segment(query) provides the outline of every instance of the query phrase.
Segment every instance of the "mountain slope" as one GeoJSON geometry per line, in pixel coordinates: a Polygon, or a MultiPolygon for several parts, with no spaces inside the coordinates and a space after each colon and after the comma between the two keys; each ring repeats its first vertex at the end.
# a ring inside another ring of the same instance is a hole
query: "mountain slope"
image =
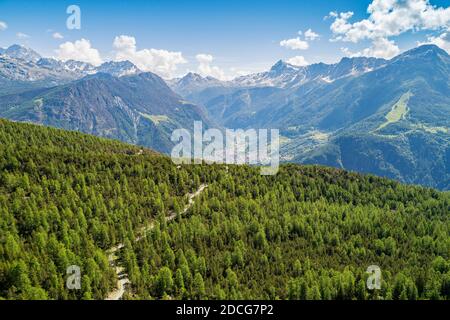
{"type": "Polygon", "coordinates": [[[339,63],[330,65],[321,63],[303,67],[294,66],[282,61],[278,62],[267,72],[240,77],[219,88],[215,87],[210,87],[187,97],[196,103],[204,106],[215,118],[222,125],[233,128],[262,126],[263,127],[278,127],[295,126],[294,122],[299,119],[310,119],[304,116],[300,118],[292,114],[296,105],[308,96],[313,99],[312,94],[319,92],[320,87],[327,90],[349,80],[383,67],[387,63],[384,59],[364,58],[344,58],[339,63]]]}
{"type": "MultiPolygon", "coordinates": [[[[238,77],[230,81],[223,81],[210,77],[203,77],[194,73],[189,73],[182,78],[169,80],[168,82],[171,88],[186,99],[195,103],[207,106],[213,104],[215,99],[224,99],[228,100],[233,104],[233,95],[238,95],[241,90],[249,90],[263,88],[274,88],[283,89],[296,88],[312,82],[328,83],[351,76],[356,76],[379,68],[385,64],[386,60],[380,59],[359,57],[361,58],[345,58],[336,64],[326,64],[322,63],[301,67],[292,65],[281,60],[276,63],[269,71],[238,77]]],[[[225,123],[225,119],[217,119],[217,121],[225,123]]]]}
{"type": "Polygon", "coordinates": [[[110,265],[106,251],[109,246],[125,240],[147,220],[155,218],[164,209],[171,209],[175,203],[184,205],[183,195],[196,187],[180,178],[190,172],[176,169],[167,158],[148,150],[142,150],[138,147],[82,134],[27,124],[14,123],[0,119],[0,284],[0,299],[102,299],[112,290],[117,277],[110,265]],[[66,285],[68,266],[78,266],[82,273],[82,290],[67,290],[66,285]]]}
{"type": "Polygon", "coordinates": [[[13,120],[32,122],[71,130],[75,130],[100,136],[118,139],[127,142],[150,147],[163,152],[170,152],[172,144],[170,140],[170,135],[175,128],[192,128],[194,121],[199,120],[208,123],[201,109],[194,105],[185,102],[170,90],[161,78],[151,73],[142,73],[130,76],[115,77],[108,74],[98,73],[65,85],[44,89],[29,91],[19,94],[0,97],[0,116],[13,120]]]}
{"type": "Polygon", "coordinates": [[[210,116],[227,128],[279,128],[284,137],[281,151],[283,160],[329,165],[356,171],[373,173],[406,182],[446,189],[450,188],[449,144],[450,138],[450,56],[443,50],[433,45],[425,45],[406,52],[390,60],[359,58],[345,58],[335,65],[317,64],[305,67],[294,67],[279,61],[270,71],[246,77],[242,87],[231,87],[222,92],[212,89],[206,94],[198,93],[196,103],[204,105],[210,116]]]}
{"type": "Polygon", "coordinates": [[[329,131],[339,130],[330,137],[329,144],[312,151],[302,152],[293,160],[305,163],[316,163],[340,167],[361,172],[369,172],[397,179],[404,182],[427,185],[443,189],[450,189],[450,58],[446,52],[434,46],[424,46],[408,52],[394,59],[385,67],[352,80],[327,93],[319,92],[321,96],[315,103],[297,115],[301,116],[315,108],[327,109],[327,99],[333,99],[334,104],[311,124],[320,130],[329,131]]]}
{"type": "Polygon", "coordinates": [[[117,278],[108,258],[108,248],[123,243],[119,258],[132,284],[124,297],[131,299],[251,299],[450,299],[449,230],[448,208],[450,204],[450,195],[430,189],[402,185],[394,181],[327,168],[293,165],[282,166],[277,176],[261,176],[259,169],[246,166],[194,165],[175,166],[168,157],[119,142],[52,128],[0,120],[0,299],[103,299],[115,286],[117,278]],[[366,289],[367,267],[376,264],[382,269],[382,289],[375,292],[366,289]],[[166,220],[171,212],[180,212],[189,202],[188,195],[198,189],[203,182],[209,185],[180,219],[166,220]],[[66,290],[68,266],[81,268],[80,290],[66,290]]]}

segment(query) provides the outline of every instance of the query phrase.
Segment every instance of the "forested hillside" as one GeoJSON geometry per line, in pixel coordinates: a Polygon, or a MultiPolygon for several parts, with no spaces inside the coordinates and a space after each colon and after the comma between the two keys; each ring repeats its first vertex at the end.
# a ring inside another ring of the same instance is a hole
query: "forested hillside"
{"type": "Polygon", "coordinates": [[[0,121],[0,297],[25,299],[38,298],[72,299],[79,298],[103,298],[115,284],[115,272],[109,265],[105,250],[126,238],[134,239],[133,231],[157,215],[182,204],[186,200],[181,196],[199,184],[198,174],[176,169],[168,158],[111,140],[106,140],[87,135],[32,125],[0,121]],[[83,275],[81,291],[66,289],[66,268],[71,265],[80,265],[83,275]]]}
{"type": "Polygon", "coordinates": [[[167,157],[133,146],[72,132],[0,120],[0,299],[103,299],[115,287],[117,276],[108,261],[107,249],[124,242],[120,257],[132,284],[124,298],[137,299],[239,299],[244,298],[279,299],[450,299],[450,194],[419,187],[407,186],[385,179],[321,167],[290,165],[282,166],[277,176],[260,176],[259,169],[242,166],[199,165],[176,167],[167,157]],[[374,264],[380,266],[382,273],[382,290],[369,291],[366,287],[367,267],[374,264]],[[209,185],[185,214],[170,222],[165,219],[171,212],[179,212],[188,201],[187,194],[197,190],[203,182],[209,185]],[[66,268],[71,265],[80,265],[82,273],[81,290],[67,290],[66,285],[66,268]],[[151,224],[152,228],[136,241],[139,230],[151,224]]]}

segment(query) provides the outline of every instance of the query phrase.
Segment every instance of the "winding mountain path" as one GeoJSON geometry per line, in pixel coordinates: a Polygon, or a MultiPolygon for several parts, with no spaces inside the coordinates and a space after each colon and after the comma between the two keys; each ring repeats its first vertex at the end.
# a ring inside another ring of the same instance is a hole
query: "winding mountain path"
{"type": "MultiPolygon", "coordinates": [[[[121,250],[125,244],[121,243],[113,247],[108,250],[108,259],[110,263],[115,269],[118,278],[116,288],[111,292],[110,292],[105,300],[121,300],[126,290],[126,286],[131,283],[125,271],[124,267],[120,265],[120,261],[118,259],[117,252],[121,250]]],[[[180,214],[184,214],[191,208],[194,203],[194,199],[200,195],[208,186],[207,184],[202,184],[196,192],[188,194],[189,198],[188,203],[181,212],[180,214]]],[[[149,231],[153,229],[155,223],[151,222],[150,225],[144,228],[141,233],[142,235],[137,237],[134,241],[140,241],[145,235],[149,231]]],[[[171,221],[175,219],[178,214],[172,210],[166,218],[166,221],[171,221]]]]}

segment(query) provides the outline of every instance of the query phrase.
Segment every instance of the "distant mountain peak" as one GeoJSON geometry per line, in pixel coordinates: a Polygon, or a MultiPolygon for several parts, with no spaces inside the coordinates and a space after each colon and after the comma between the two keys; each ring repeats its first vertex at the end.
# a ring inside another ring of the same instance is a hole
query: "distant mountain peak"
{"type": "Polygon", "coordinates": [[[414,63],[414,64],[426,61],[434,64],[444,60],[448,63],[450,61],[450,57],[448,53],[444,50],[437,46],[433,44],[426,44],[412,49],[405,52],[390,60],[394,63],[402,63],[406,62],[410,63],[414,63]]]}
{"type": "Polygon", "coordinates": [[[204,76],[197,73],[191,72],[190,72],[180,79],[178,79],[177,83],[185,85],[190,84],[200,84],[213,83],[217,83],[221,81],[211,76],[204,76]]]}
{"type": "Polygon", "coordinates": [[[81,72],[94,73],[95,71],[95,67],[91,64],[90,63],[73,60],[68,60],[64,62],[64,68],[67,70],[74,72],[81,72]]]}
{"type": "Polygon", "coordinates": [[[426,44],[419,46],[408,51],[406,52],[413,53],[422,53],[432,51],[432,52],[445,53],[447,54],[445,50],[434,44],[426,44]]]}
{"type": "Polygon", "coordinates": [[[287,63],[280,59],[281,60],[279,60],[270,68],[272,69],[276,69],[283,68],[286,64],[287,66],[287,63]]]}
{"type": "Polygon", "coordinates": [[[119,77],[127,75],[131,75],[141,73],[142,71],[135,65],[131,62],[127,60],[123,60],[125,61],[109,61],[104,63],[97,68],[97,72],[109,73],[110,74],[119,77]]]}
{"type": "Polygon", "coordinates": [[[188,82],[197,81],[203,82],[214,81],[221,81],[211,76],[204,76],[200,74],[194,72],[190,72],[180,79],[177,80],[180,81],[184,81],[182,82],[190,81],[188,82]]]}
{"type": "Polygon", "coordinates": [[[400,55],[395,58],[397,58],[418,56],[431,55],[441,55],[448,56],[448,53],[444,50],[439,47],[439,46],[432,44],[425,44],[407,51],[400,55]]]}
{"type": "Polygon", "coordinates": [[[270,71],[275,72],[283,72],[287,70],[298,70],[302,67],[295,66],[286,62],[282,60],[278,60],[271,68],[270,71]]]}
{"type": "Polygon", "coordinates": [[[227,84],[226,82],[222,81],[211,76],[204,76],[200,74],[194,72],[190,72],[181,78],[173,79],[167,82],[170,87],[177,93],[183,96],[186,96],[191,94],[202,90],[209,87],[215,87],[226,86],[227,84]]]}
{"type": "Polygon", "coordinates": [[[204,79],[204,77],[197,73],[191,72],[187,73],[183,78],[182,76],[182,79],[189,80],[195,80],[204,79]]]}
{"type": "Polygon", "coordinates": [[[339,72],[335,75],[335,79],[336,79],[351,75],[353,76],[358,75],[375,70],[385,65],[388,61],[384,59],[371,57],[345,57],[340,60],[340,62],[334,65],[334,70],[339,72]]]}
{"type": "Polygon", "coordinates": [[[17,44],[14,44],[9,47],[3,50],[3,54],[16,59],[25,60],[35,62],[42,58],[37,52],[31,49],[21,45],[17,44]]]}

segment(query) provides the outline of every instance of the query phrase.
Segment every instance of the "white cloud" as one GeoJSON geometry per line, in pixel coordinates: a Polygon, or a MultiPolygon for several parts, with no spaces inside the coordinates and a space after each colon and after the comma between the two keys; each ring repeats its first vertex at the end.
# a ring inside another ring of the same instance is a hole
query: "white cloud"
{"type": "Polygon", "coordinates": [[[60,45],[56,51],[58,59],[65,61],[71,59],[79,61],[86,62],[90,63],[96,66],[100,65],[102,62],[99,51],[96,49],[91,47],[90,41],[85,39],[81,39],[74,42],[66,42],[60,45]]]}
{"type": "Polygon", "coordinates": [[[212,66],[211,64],[213,60],[214,59],[212,55],[206,54],[197,54],[196,58],[199,64],[198,69],[199,74],[203,75],[204,76],[211,76],[220,80],[225,80],[227,79],[223,70],[216,66],[212,66]]]}
{"type": "Polygon", "coordinates": [[[333,33],[335,37],[331,40],[341,40],[343,39],[342,34],[343,34],[347,33],[350,29],[352,27],[348,24],[348,20],[352,17],[354,13],[349,11],[350,12],[339,13],[339,14],[335,12],[330,12],[329,17],[335,18],[335,21],[331,24],[330,29],[333,33]]]}
{"type": "MultiPolygon", "coordinates": [[[[430,30],[442,30],[450,26],[450,7],[438,7],[431,4],[429,0],[373,0],[367,10],[369,17],[352,23],[348,21],[353,17],[353,12],[342,12],[344,13],[331,12],[328,17],[334,18],[334,22],[331,24],[330,29],[334,35],[331,41],[341,41],[357,43],[367,39],[372,41],[372,46],[357,53],[352,53],[347,49],[342,50],[348,55],[365,55],[377,57],[389,58],[401,52],[395,42],[388,38],[395,37],[409,31],[430,30]]],[[[437,37],[432,41],[445,45],[445,43],[437,37]]]]}
{"type": "Polygon", "coordinates": [[[252,71],[239,69],[231,66],[230,71],[232,74],[233,75],[229,78],[232,79],[236,77],[245,76],[253,73],[252,71]]]}
{"type": "Polygon", "coordinates": [[[312,29],[307,29],[309,30],[305,31],[305,39],[311,41],[313,41],[319,38],[320,37],[319,34],[315,33],[312,29]]]}
{"type": "Polygon", "coordinates": [[[288,48],[294,50],[307,50],[309,47],[309,45],[307,41],[302,41],[298,36],[297,38],[287,39],[288,40],[283,40],[280,42],[280,46],[288,48]]]}
{"type": "Polygon", "coordinates": [[[353,16],[353,12],[338,13],[329,13],[335,19],[330,28],[334,35],[336,40],[342,40],[356,43],[361,40],[386,38],[399,35],[407,31],[424,30],[438,30],[449,26],[450,22],[450,7],[445,8],[433,6],[428,0],[373,0],[367,10],[369,17],[365,19],[352,23],[348,20],[353,16]]]}
{"type": "Polygon", "coordinates": [[[351,52],[348,48],[342,48],[341,50],[346,56],[353,57],[372,57],[379,58],[390,59],[399,54],[400,50],[398,46],[394,42],[384,38],[380,38],[378,39],[374,39],[371,47],[363,49],[363,50],[355,53],[351,52]]]}
{"type": "Polygon", "coordinates": [[[342,46],[341,51],[345,56],[349,57],[353,57],[358,56],[358,53],[356,53],[352,52],[349,48],[345,47],[343,47],[342,46]]]}
{"type": "Polygon", "coordinates": [[[325,16],[324,19],[325,20],[332,18],[335,18],[339,16],[339,14],[337,12],[333,11],[328,14],[330,15],[325,16]]]}
{"type": "Polygon", "coordinates": [[[116,60],[120,61],[123,60],[128,60],[135,64],[139,69],[156,73],[166,78],[172,77],[179,64],[183,64],[187,62],[184,58],[181,52],[175,52],[159,49],[148,49],[136,50],[136,41],[134,37],[125,35],[115,36],[113,46],[116,52],[116,60]]]}
{"type": "Polygon", "coordinates": [[[0,31],[3,31],[7,29],[8,27],[6,23],[7,22],[1,21],[0,22],[0,31]]]}
{"type": "Polygon", "coordinates": [[[28,37],[30,36],[26,34],[21,32],[17,32],[19,33],[16,33],[17,38],[22,39],[30,38],[28,37]]]}
{"type": "Polygon", "coordinates": [[[63,39],[64,37],[61,33],[57,32],[56,32],[52,34],[52,37],[55,39],[63,39]]]}
{"type": "Polygon", "coordinates": [[[280,46],[293,50],[307,50],[309,47],[309,42],[307,41],[313,41],[319,38],[321,36],[315,32],[311,29],[309,29],[304,32],[300,31],[298,31],[298,35],[300,36],[304,35],[304,40],[303,40],[299,37],[283,40],[280,42],[280,46]]]}
{"type": "Polygon", "coordinates": [[[303,56],[296,56],[287,60],[287,64],[288,63],[292,65],[299,66],[305,66],[309,65],[309,64],[303,56]]]}
{"type": "Polygon", "coordinates": [[[432,36],[428,37],[428,41],[420,44],[434,44],[445,50],[450,54],[450,28],[443,33],[438,36],[432,36]]]}

